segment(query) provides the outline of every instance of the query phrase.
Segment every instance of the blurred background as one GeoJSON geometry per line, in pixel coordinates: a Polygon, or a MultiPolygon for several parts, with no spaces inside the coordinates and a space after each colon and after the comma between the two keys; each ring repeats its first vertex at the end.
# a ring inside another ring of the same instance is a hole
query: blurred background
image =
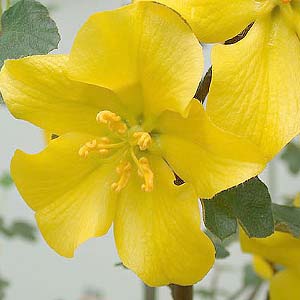
{"type": "MultiPolygon", "coordinates": [[[[91,240],[83,245],[77,250],[75,258],[70,260],[59,256],[47,246],[36,229],[33,212],[24,203],[7,175],[11,158],[15,150],[20,148],[29,153],[35,153],[41,150],[44,145],[43,136],[39,129],[25,122],[15,120],[3,106],[0,109],[0,135],[1,139],[0,162],[0,293],[0,299],[13,300],[137,300],[146,299],[144,286],[135,275],[118,264],[120,261],[115,249],[113,237],[111,232],[105,237],[91,240]]],[[[242,254],[237,243],[232,243],[229,247],[230,255],[227,259],[218,260],[215,267],[202,282],[195,287],[196,299],[250,299],[266,300],[266,287],[262,287],[254,297],[253,293],[257,286],[256,278],[249,270],[251,255],[242,254]],[[239,292],[244,289],[248,284],[249,292],[239,297],[239,292]],[[216,289],[217,293],[212,293],[212,289],[216,289]]],[[[47,0],[41,0],[49,7],[52,18],[56,21],[62,38],[58,53],[68,53],[77,31],[91,13],[116,8],[124,4],[128,1],[114,0],[47,0]]],[[[285,161],[279,157],[274,160],[262,176],[263,181],[268,184],[273,197],[273,201],[284,202],[286,198],[293,196],[300,191],[298,171],[300,151],[294,143],[284,152],[285,161]],[[289,170],[287,161],[291,164],[291,170],[289,170]]],[[[157,289],[156,300],[171,300],[169,287],[157,289]]],[[[209,46],[205,46],[206,65],[209,66],[209,46]]]]}

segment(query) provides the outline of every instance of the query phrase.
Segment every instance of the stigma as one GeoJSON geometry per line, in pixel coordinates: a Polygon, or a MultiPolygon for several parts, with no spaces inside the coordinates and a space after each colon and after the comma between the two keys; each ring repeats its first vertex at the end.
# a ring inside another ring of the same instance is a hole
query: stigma
{"type": "Polygon", "coordinates": [[[145,132],[135,132],[133,135],[133,137],[137,146],[139,147],[141,151],[145,151],[146,150],[150,147],[152,143],[152,139],[149,133],[145,132]]]}

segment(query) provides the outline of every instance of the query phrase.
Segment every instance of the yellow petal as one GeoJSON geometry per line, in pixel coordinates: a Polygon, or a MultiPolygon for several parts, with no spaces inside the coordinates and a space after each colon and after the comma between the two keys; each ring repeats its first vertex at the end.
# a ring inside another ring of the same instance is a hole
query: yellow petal
{"type": "Polygon", "coordinates": [[[255,271],[262,279],[266,280],[270,280],[273,276],[274,272],[272,266],[266,260],[259,256],[255,255],[253,258],[253,266],[255,271]]]}
{"type": "Polygon", "coordinates": [[[158,129],[159,133],[157,138],[160,145],[163,156],[182,179],[195,185],[199,197],[204,198],[210,198],[220,191],[231,187],[259,174],[265,166],[264,159],[257,148],[245,140],[225,132],[219,129],[212,124],[208,118],[202,105],[195,99],[190,110],[190,114],[186,119],[175,113],[169,112],[164,113],[159,121],[158,129]]]}
{"type": "Polygon", "coordinates": [[[270,286],[270,299],[273,300],[299,300],[300,298],[300,271],[299,271],[292,269],[289,269],[282,271],[275,275],[271,281],[270,286]]]}
{"type": "Polygon", "coordinates": [[[260,256],[269,261],[273,263],[280,264],[287,267],[291,267],[300,266],[300,240],[294,237],[287,233],[276,232],[269,237],[265,238],[249,238],[241,228],[240,233],[240,237],[241,247],[244,252],[255,254],[260,256]]]}
{"type": "Polygon", "coordinates": [[[71,80],[66,77],[65,66],[69,56],[63,55],[49,55],[45,56],[34,56],[16,60],[7,60],[0,74],[0,89],[3,96],[4,100],[12,114],[17,118],[29,121],[34,124],[53,133],[61,134],[68,132],[83,132],[95,134],[101,133],[100,125],[96,121],[96,115],[100,110],[107,109],[119,112],[119,108],[116,104],[116,96],[110,91],[106,89],[77,82],[71,80]]]}
{"type": "Polygon", "coordinates": [[[199,204],[195,194],[189,185],[177,187],[173,184],[174,177],[170,170],[163,160],[152,157],[150,161],[154,174],[154,190],[149,193],[141,192],[141,179],[137,177],[131,179],[128,187],[120,194],[114,226],[116,243],[119,254],[124,264],[131,269],[147,284],[151,286],[160,286],[172,283],[183,285],[191,285],[203,278],[213,265],[215,252],[213,244],[200,228],[200,219],[199,204]]]}
{"type": "MultiPolygon", "coordinates": [[[[222,42],[230,38],[235,36],[239,33],[255,20],[258,8],[259,8],[257,1],[253,0],[172,0],[159,0],[155,2],[162,3],[172,8],[181,14],[191,26],[200,41],[208,43],[222,42]]],[[[144,1],[146,0],[136,0],[133,2],[144,1]]]]}
{"type": "Polygon", "coordinates": [[[274,17],[266,17],[257,21],[245,39],[236,44],[229,46],[215,46],[212,56],[214,71],[213,79],[208,100],[207,110],[214,122],[219,126],[231,132],[248,138],[260,147],[270,160],[288,142],[300,131],[300,85],[300,41],[295,31],[284,22],[276,13],[274,17]]]}
{"type": "Polygon", "coordinates": [[[300,208],[300,193],[297,193],[297,194],[294,200],[293,205],[296,207],[300,208]]]}
{"type": "Polygon", "coordinates": [[[184,113],[197,88],[203,69],[202,49],[190,28],[179,15],[172,10],[160,4],[149,2],[143,2],[126,6],[116,10],[98,13],[92,16],[81,29],[76,38],[71,52],[69,64],[69,75],[76,80],[99,85],[113,90],[118,93],[129,109],[141,114],[142,110],[148,115],[157,114],[163,110],[168,109],[184,113]]]}
{"type": "Polygon", "coordinates": [[[79,158],[78,151],[81,145],[90,140],[92,136],[75,134],[68,134],[51,141],[46,149],[39,154],[29,155],[17,150],[12,161],[11,170],[12,176],[20,193],[31,208],[36,211],[36,217],[39,228],[49,246],[61,255],[68,257],[72,257],[76,248],[87,239],[105,234],[111,225],[115,210],[115,200],[111,192],[110,185],[113,181],[115,160],[99,160],[99,154],[91,154],[87,159],[79,158]]]}

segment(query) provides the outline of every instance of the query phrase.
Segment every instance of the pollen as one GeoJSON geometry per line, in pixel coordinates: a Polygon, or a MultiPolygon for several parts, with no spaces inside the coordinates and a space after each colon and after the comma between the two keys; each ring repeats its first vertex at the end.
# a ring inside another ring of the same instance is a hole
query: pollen
{"type": "Polygon", "coordinates": [[[120,176],[119,180],[111,185],[112,190],[116,192],[119,192],[126,187],[130,178],[131,174],[132,166],[130,162],[128,161],[122,161],[116,169],[117,174],[121,175],[120,176]]]}
{"type": "Polygon", "coordinates": [[[98,113],[96,119],[98,123],[102,124],[106,124],[111,131],[122,135],[126,133],[128,129],[126,124],[122,121],[121,117],[111,111],[105,110],[98,113]]]}
{"type": "Polygon", "coordinates": [[[138,173],[140,177],[144,178],[144,183],[141,187],[144,192],[149,192],[153,191],[154,183],[153,185],[154,176],[153,172],[150,166],[150,164],[147,158],[145,157],[143,157],[139,159],[139,164],[138,173]]]}
{"type": "Polygon", "coordinates": [[[284,4],[287,4],[291,2],[293,0],[282,0],[283,5],[284,4]]]}
{"type": "Polygon", "coordinates": [[[152,143],[152,139],[149,133],[145,132],[136,132],[133,134],[133,138],[134,138],[136,143],[139,147],[141,151],[147,150],[150,147],[152,143]]]}

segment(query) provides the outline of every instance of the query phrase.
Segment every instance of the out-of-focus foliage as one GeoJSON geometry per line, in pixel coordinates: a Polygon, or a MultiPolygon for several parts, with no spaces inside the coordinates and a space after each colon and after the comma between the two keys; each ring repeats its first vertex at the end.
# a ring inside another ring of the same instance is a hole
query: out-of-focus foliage
{"type": "Polygon", "coordinates": [[[32,225],[24,221],[15,221],[9,226],[5,225],[5,223],[3,217],[0,217],[0,234],[1,234],[8,238],[18,238],[16,237],[22,238],[29,241],[35,241],[36,239],[36,228],[32,225]]]}
{"type": "Polygon", "coordinates": [[[13,185],[13,181],[9,173],[8,172],[4,172],[0,177],[0,186],[3,188],[8,188],[12,186],[13,185]]]}
{"type": "Polygon", "coordinates": [[[252,265],[248,264],[250,265],[245,265],[244,270],[243,282],[243,286],[246,288],[247,287],[256,287],[262,284],[263,280],[259,277],[257,275],[254,270],[252,265]]]}
{"type": "Polygon", "coordinates": [[[8,286],[9,286],[9,282],[3,278],[1,276],[0,278],[0,300],[4,300],[5,298],[5,291],[8,286]]]}
{"type": "MultiPolygon", "coordinates": [[[[37,231],[35,226],[25,221],[21,220],[15,220],[8,226],[5,221],[3,216],[0,216],[0,234],[4,239],[20,238],[33,243],[36,239],[36,235],[37,231]]],[[[5,172],[0,175],[0,189],[4,189],[7,190],[13,186],[13,182],[9,172],[5,172]]],[[[5,300],[5,292],[9,285],[9,281],[5,279],[0,276],[0,300],[5,300]]],[[[5,243],[4,246],[5,248],[5,243]]]]}
{"type": "Polygon", "coordinates": [[[297,175],[300,171],[300,145],[295,142],[290,142],[284,149],[281,155],[281,159],[285,162],[289,170],[292,174],[297,175]]]}

